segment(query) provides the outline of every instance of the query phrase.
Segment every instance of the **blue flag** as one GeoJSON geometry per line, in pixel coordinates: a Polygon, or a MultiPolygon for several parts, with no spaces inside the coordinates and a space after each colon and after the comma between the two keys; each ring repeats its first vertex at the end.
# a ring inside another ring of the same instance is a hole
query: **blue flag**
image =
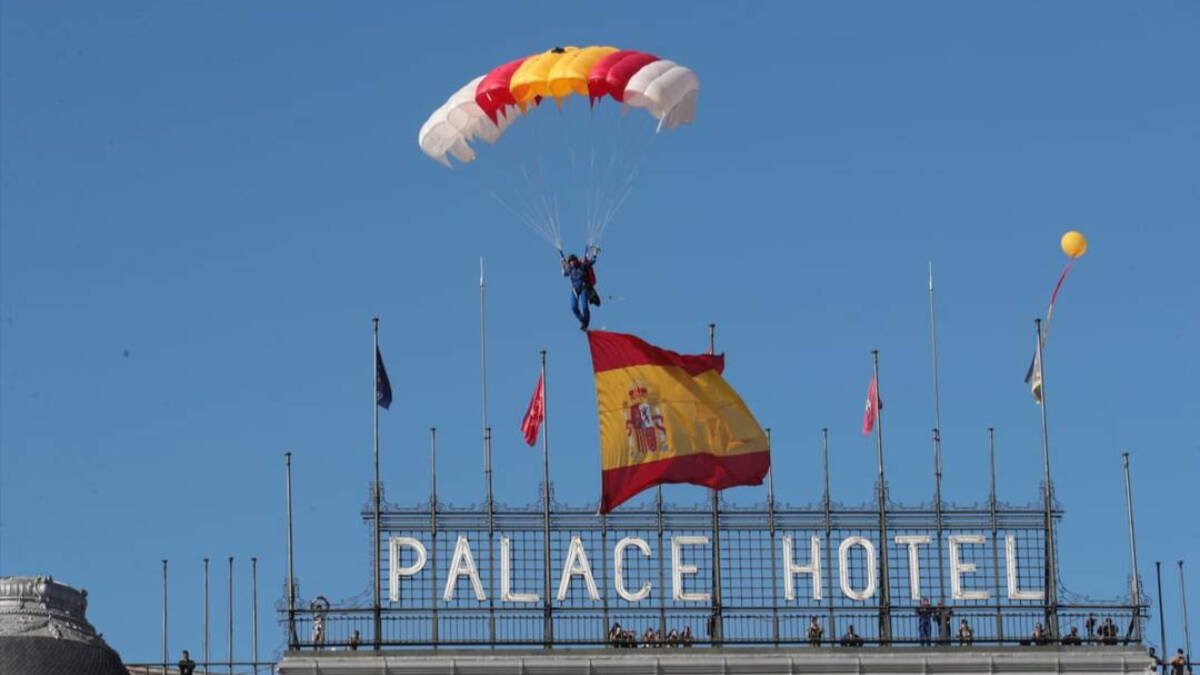
{"type": "Polygon", "coordinates": [[[385,409],[389,408],[393,397],[390,382],[380,352],[377,346],[376,351],[376,365],[375,372],[376,404],[385,409]]]}

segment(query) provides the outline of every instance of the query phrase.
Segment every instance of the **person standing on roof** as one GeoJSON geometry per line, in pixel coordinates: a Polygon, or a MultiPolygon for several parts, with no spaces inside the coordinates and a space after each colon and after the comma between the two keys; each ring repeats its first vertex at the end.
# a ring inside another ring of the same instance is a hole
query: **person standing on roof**
{"type": "Polygon", "coordinates": [[[571,307],[572,312],[580,323],[580,330],[587,331],[590,323],[590,304],[600,306],[600,298],[595,289],[596,277],[593,269],[600,249],[593,246],[586,249],[582,259],[572,254],[562,260],[561,264],[563,276],[568,278],[572,286],[571,307]]]}

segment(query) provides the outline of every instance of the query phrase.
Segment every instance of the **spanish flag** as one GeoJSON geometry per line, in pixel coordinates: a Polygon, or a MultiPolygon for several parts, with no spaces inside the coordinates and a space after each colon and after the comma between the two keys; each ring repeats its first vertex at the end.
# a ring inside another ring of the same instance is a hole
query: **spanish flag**
{"type": "Polygon", "coordinates": [[[762,483],[771,463],[766,435],[740,397],[723,378],[724,355],[683,355],[650,345],[636,336],[592,330],[588,335],[595,376],[599,417],[602,477],[601,513],[607,513],[648,487],[665,483],[688,483],[717,489],[762,483]]]}

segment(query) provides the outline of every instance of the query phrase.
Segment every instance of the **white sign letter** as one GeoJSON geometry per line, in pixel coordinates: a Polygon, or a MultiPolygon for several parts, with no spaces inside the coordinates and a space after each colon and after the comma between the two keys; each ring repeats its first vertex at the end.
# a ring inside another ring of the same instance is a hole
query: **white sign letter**
{"type": "Polygon", "coordinates": [[[459,576],[468,576],[477,600],[484,601],[486,598],[467,538],[460,535],[457,540],[455,551],[448,573],[443,596],[444,602],[450,602],[453,598],[459,576]]]}
{"type": "Polygon", "coordinates": [[[540,598],[538,594],[513,592],[511,586],[511,540],[507,537],[501,537],[501,602],[537,602],[540,598]]]}
{"type": "Polygon", "coordinates": [[[672,537],[671,543],[672,549],[672,591],[673,599],[677,601],[698,602],[709,602],[711,598],[710,593],[688,593],[683,591],[683,574],[692,575],[697,573],[697,567],[693,565],[683,565],[682,560],[682,546],[708,545],[709,540],[707,536],[699,535],[672,537]]]}
{"type": "Polygon", "coordinates": [[[389,541],[389,600],[393,602],[399,601],[399,577],[404,576],[411,576],[420,572],[426,563],[427,559],[426,549],[420,541],[411,537],[391,537],[389,541]],[[399,550],[401,546],[406,546],[414,550],[416,557],[414,563],[406,567],[400,567],[400,554],[399,550]]]}
{"type": "Polygon", "coordinates": [[[919,568],[919,555],[918,546],[930,544],[930,537],[926,535],[900,535],[895,537],[895,543],[908,545],[910,593],[911,600],[921,600],[919,568]]]}
{"type": "Polygon", "coordinates": [[[810,544],[810,555],[809,564],[799,565],[793,563],[794,550],[792,536],[784,536],[783,541],[783,552],[785,599],[790,600],[795,600],[795,590],[794,577],[798,574],[810,574],[812,581],[812,600],[822,600],[821,565],[821,551],[820,538],[816,536],[811,537],[810,544]]]}
{"type": "Polygon", "coordinates": [[[842,592],[850,599],[862,601],[870,598],[875,594],[877,583],[877,572],[876,568],[877,556],[875,546],[868,540],[859,536],[852,536],[843,540],[839,547],[840,584],[842,592]],[[864,549],[866,560],[866,569],[867,583],[865,588],[860,591],[856,591],[850,587],[850,576],[848,566],[849,548],[856,545],[860,546],[864,549]]]}
{"type": "Polygon", "coordinates": [[[959,546],[965,544],[984,544],[984,537],[980,535],[950,535],[949,540],[950,565],[952,596],[954,600],[985,600],[990,597],[986,590],[974,590],[964,591],[962,587],[962,575],[976,571],[976,563],[960,561],[959,556],[960,551],[959,546]]]}
{"type": "Polygon", "coordinates": [[[623,575],[624,561],[624,552],[627,547],[632,545],[638,548],[645,557],[651,557],[651,550],[648,544],[643,539],[636,537],[625,537],[618,542],[614,550],[614,585],[619,596],[628,602],[638,602],[649,596],[652,584],[648,581],[644,582],[637,592],[631,593],[625,588],[623,575]]]}
{"type": "Polygon", "coordinates": [[[1007,595],[1010,600],[1032,600],[1039,601],[1044,600],[1044,592],[1023,590],[1018,589],[1018,575],[1016,551],[1016,537],[1009,534],[1006,538],[1007,595]]]}
{"type": "Polygon", "coordinates": [[[561,577],[557,595],[557,600],[562,601],[566,599],[568,588],[572,577],[576,575],[582,575],[584,579],[590,599],[595,601],[600,599],[587,556],[583,548],[580,536],[574,536],[571,540],[568,554],[561,577]]]}

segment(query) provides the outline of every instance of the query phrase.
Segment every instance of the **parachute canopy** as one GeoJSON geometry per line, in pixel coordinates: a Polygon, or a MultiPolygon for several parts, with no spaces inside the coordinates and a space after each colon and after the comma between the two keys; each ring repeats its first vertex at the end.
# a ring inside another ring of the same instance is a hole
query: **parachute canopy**
{"type": "Polygon", "coordinates": [[[470,144],[478,139],[496,143],[509,124],[545,99],[553,99],[559,107],[570,96],[587,97],[592,106],[607,96],[626,106],[644,109],[658,121],[658,131],[693,122],[700,81],[692,70],[649,53],[606,46],[560,47],[503,64],[467,83],[431,114],[419,131],[418,140],[421,149],[435,160],[449,167],[449,156],[462,163],[474,161],[475,153],[470,144]]]}

